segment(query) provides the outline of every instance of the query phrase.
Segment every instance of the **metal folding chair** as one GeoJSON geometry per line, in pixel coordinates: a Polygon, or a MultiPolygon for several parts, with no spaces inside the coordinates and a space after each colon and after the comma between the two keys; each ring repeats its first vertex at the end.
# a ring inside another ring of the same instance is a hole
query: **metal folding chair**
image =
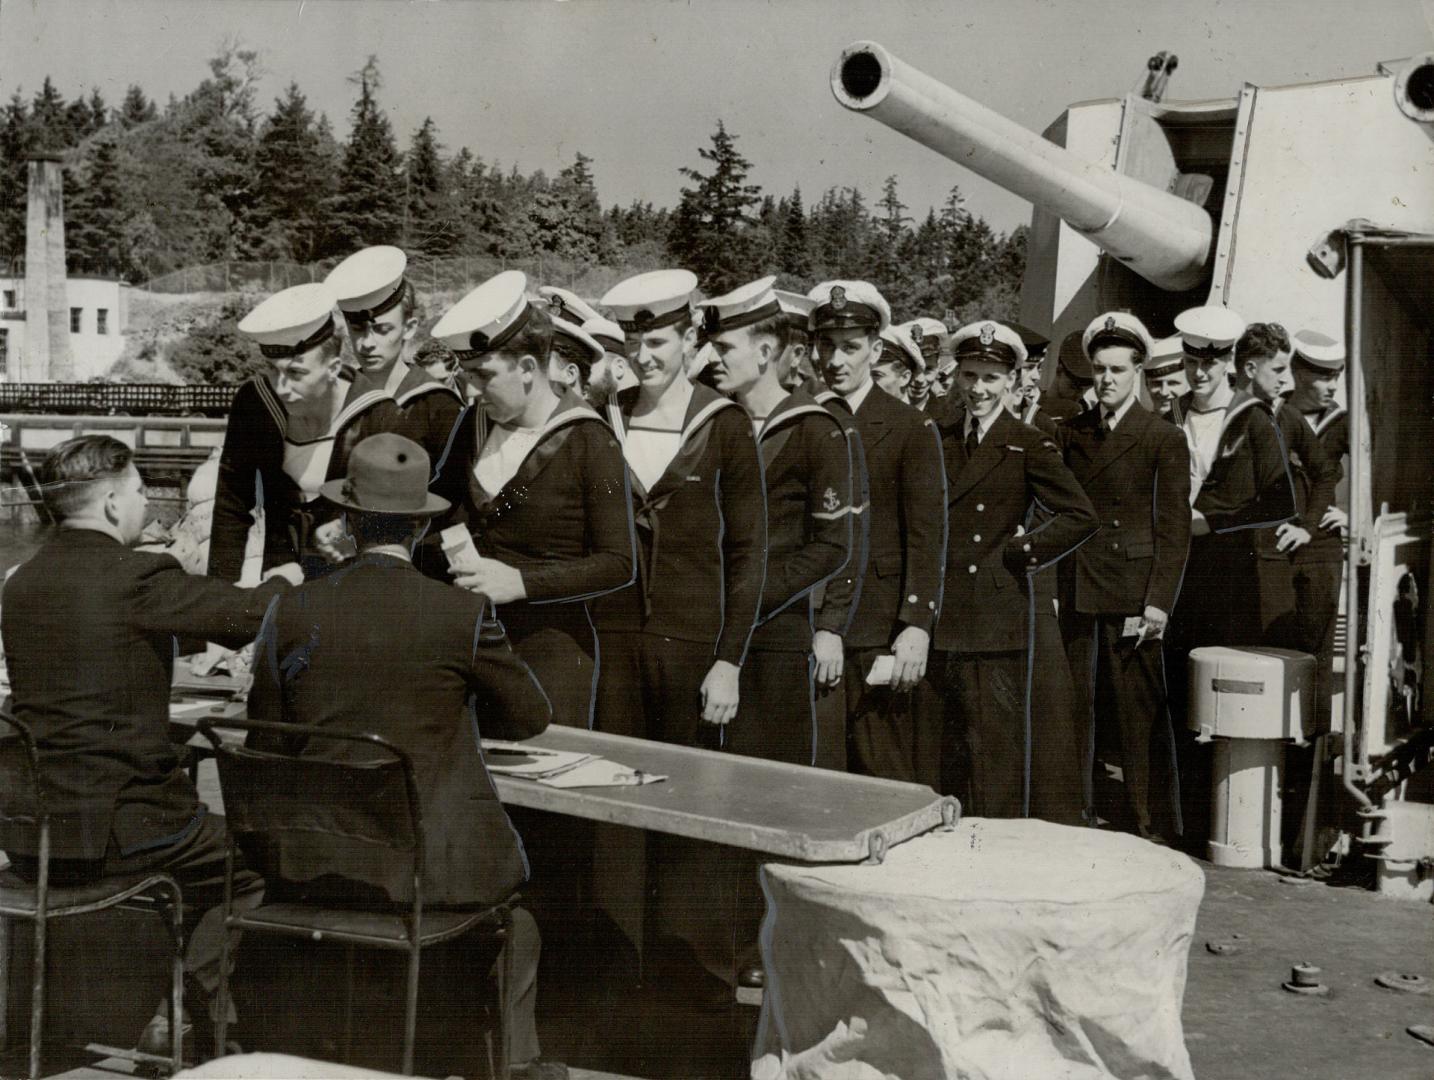
{"type": "MultiPolygon", "coordinates": [[[[344,733],[310,726],[225,719],[223,729],[261,735],[263,749],[227,743],[210,719],[199,721],[199,730],[214,746],[230,839],[226,861],[224,912],[226,927],[408,952],[402,1073],[413,1074],[421,950],[476,930],[486,930],[501,947],[498,969],[499,1021],[495,1073],[507,1080],[508,992],[512,979],[512,898],[491,907],[473,911],[423,911],[425,836],[417,783],[409,755],[378,735],[344,733]],[[285,836],[326,837],[337,842],[356,842],[404,854],[411,859],[413,902],[403,914],[302,903],[268,903],[245,913],[236,913],[231,905],[236,838],[249,835],[278,841],[285,836]],[[364,745],[374,750],[373,759],[346,762],[302,753],[312,739],[364,745]]],[[[221,966],[215,1052],[223,1053],[228,995],[227,953],[221,966]]]]}
{"type": "MultiPolygon", "coordinates": [[[[164,917],[173,942],[171,1001],[171,1052],[169,1057],[126,1052],[131,1059],[177,1071],[181,1068],[184,958],[182,894],[178,883],[166,873],[151,873],[103,878],[77,886],[50,885],[50,815],[46,800],[39,752],[31,728],[7,714],[0,714],[0,819],[38,832],[37,879],[32,885],[10,870],[0,874],[0,919],[33,922],[34,943],[28,1076],[34,1080],[40,1075],[45,1000],[48,921],[55,919],[83,915],[111,908],[155,912],[164,917]]],[[[0,1015],[4,1010],[4,987],[8,974],[5,927],[0,927],[0,1015]]]]}

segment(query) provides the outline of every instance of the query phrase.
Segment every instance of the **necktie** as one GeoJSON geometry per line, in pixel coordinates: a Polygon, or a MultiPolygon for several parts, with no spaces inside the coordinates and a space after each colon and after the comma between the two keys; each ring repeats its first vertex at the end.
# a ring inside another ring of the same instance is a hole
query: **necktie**
{"type": "Polygon", "coordinates": [[[965,441],[965,448],[968,458],[974,456],[979,446],[978,426],[973,424],[968,431],[965,441]]]}
{"type": "Polygon", "coordinates": [[[1115,419],[1115,415],[1114,411],[1107,410],[1103,416],[1102,426],[1105,433],[1108,434],[1113,431],[1115,419]]]}

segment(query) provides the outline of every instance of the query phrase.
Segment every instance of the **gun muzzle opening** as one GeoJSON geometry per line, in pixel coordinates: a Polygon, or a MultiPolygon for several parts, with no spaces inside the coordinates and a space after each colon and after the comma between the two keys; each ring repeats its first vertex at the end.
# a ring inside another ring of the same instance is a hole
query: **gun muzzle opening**
{"type": "Polygon", "coordinates": [[[1434,123],[1434,53],[1426,53],[1413,59],[1397,77],[1395,85],[1396,100],[1401,111],[1412,120],[1422,123],[1434,123]]]}
{"type": "Polygon", "coordinates": [[[839,102],[848,109],[861,110],[872,107],[885,97],[891,76],[891,66],[882,47],[870,42],[857,42],[842,52],[832,73],[832,89],[839,102]]]}

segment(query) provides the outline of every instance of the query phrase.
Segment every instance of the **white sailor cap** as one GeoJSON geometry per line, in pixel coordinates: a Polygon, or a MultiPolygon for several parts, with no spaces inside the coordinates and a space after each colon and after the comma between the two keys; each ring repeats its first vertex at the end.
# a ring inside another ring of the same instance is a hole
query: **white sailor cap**
{"type": "Polygon", "coordinates": [[[619,356],[625,356],[625,341],[622,329],[617,323],[600,316],[595,316],[582,322],[582,330],[599,344],[607,351],[619,356]]]}
{"type": "Polygon", "coordinates": [[[1174,324],[1183,341],[1182,350],[1186,356],[1196,359],[1222,359],[1231,356],[1235,345],[1246,329],[1247,323],[1243,317],[1223,306],[1207,305],[1186,310],[1176,317],[1174,324]]]}
{"type": "Polygon", "coordinates": [[[945,324],[939,320],[929,317],[919,317],[903,325],[914,343],[918,346],[927,367],[934,367],[933,362],[938,358],[942,344],[949,332],[945,324]]]}
{"type": "Polygon", "coordinates": [[[560,337],[570,342],[585,354],[584,360],[573,359],[587,370],[597,361],[602,359],[605,354],[605,348],[579,326],[564,319],[555,317],[551,319],[554,330],[554,345],[560,337]]]}
{"type": "Polygon", "coordinates": [[[1111,311],[1099,315],[1089,323],[1081,337],[1081,347],[1087,359],[1092,358],[1095,350],[1108,345],[1117,345],[1132,348],[1136,353],[1135,362],[1142,364],[1150,357],[1153,345],[1152,337],[1142,321],[1133,314],[1123,311],[1111,311]]]}
{"type": "Polygon", "coordinates": [[[1337,371],[1344,366],[1346,359],[1344,347],[1339,341],[1319,332],[1311,330],[1300,330],[1292,336],[1292,348],[1295,359],[1311,366],[1330,371],[1337,371]]]}
{"type": "Polygon", "coordinates": [[[700,303],[697,309],[700,338],[705,341],[718,334],[752,325],[781,314],[781,305],[772,288],[777,277],[770,275],[742,285],[726,294],[700,303]]]}
{"type": "Polygon", "coordinates": [[[364,248],[350,255],[331,270],[325,280],[349,325],[362,326],[395,307],[402,298],[406,284],[404,276],[408,257],[396,246],[381,245],[364,248]]]}
{"type": "Polygon", "coordinates": [[[964,359],[978,359],[991,361],[1015,368],[1025,363],[1027,356],[1026,348],[1018,333],[1002,323],[991,320],[981,320],[962,327],[954,332],[951,339],[953,356],[958,363],[964,359]]]}
{"type": "Polygon", "coordinates": [[[892,323],[889,304],[874,285],[864,281],[835,280],[821,283],[808,292],[808,298],[816,302],[810,318],[813,331],[830,328],[852,328],[882,331],[892,323]]]}
{"type": "Polygon", "coordinates": [[[805,295],[775,288],[774,293],[792,329],[806,333],[810,332],[810,314],[816,306],[816,302],[805,295]]]}
{"type": "Polygon", "coordinates": [[[547,302],[549,314],[556,319],[562,319],[572,323],[581,324],[590,319],[601,317],[597,309],[570,290],[556,286],[546,285],[538,288],[538,295],[547,302]]]}
{"type": "Polygon", "coordinates": [[[333,313],[334,302],[332,293],[325,283],[306,283],[287,288],[265,299],[238,323],[238,330],[257,343],[265,358],[276,359],[299,356],[330,338],[336,329],[333,313]]]}
{"type": "Polygon", "coordinates": [[[691,301],[698,284],[696,276],[689,271],[680,269],[664,269],[640,274],[621,281],[604,295],[600,303],[611,311],[614,319],[626,333],[639,333],[672,325],[689,316],[691,301]]]}
{"type": "Polygon", "coordinates": [[[1152,347],[1149,359],[1144,366],[1144,374],[1150,378],[1157,378],[1183,370],[1184,366],[1184,356],[1182,339],[1178,334],[1156,341],[1152,347]]]}
{"type": "Polygon", "coordinates": [[[451,348],[460,360],[472,360],[499,349],[527,325],[534,309],[526,294],[527,278],[522,271],[510,270],[501,272],[474,288],[445,313],[432,328],[431,335],[441,340],[451,348]]]}
{"type": "Polygon", "coordinates": [[[881,357],[885,361],[890,350],[892,360],[898,360],[914,374],[925,369],[925,362],[918,345],[912,338],[909,332],[912,324],[908,323],[889,326],[882,330],[879,336],[884,345],[881,357]]]}

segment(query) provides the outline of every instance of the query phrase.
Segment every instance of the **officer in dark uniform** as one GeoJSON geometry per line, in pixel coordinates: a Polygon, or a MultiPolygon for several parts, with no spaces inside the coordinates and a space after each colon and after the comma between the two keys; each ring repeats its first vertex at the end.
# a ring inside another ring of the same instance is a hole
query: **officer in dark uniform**
{"type": "Polygon", "coordinates": [[[473,397],[444,460],[435,490],[456,503],[456,513],[445,519],[470,531],[479,560],[451,568],[459,584],[490,597],[516,650],[529,665],[552,702],[555,723],[591,727],[598,654],[586,602],[631,583],[634,578],[634,536],[621,450],[601,417],[575,391],[549,379],[553,324],[542,304],[528,301],[525,274],[508,270],[472,290],[439,320],[432,333],[458,355],[461,376],[473,397]]]}
{"type": "Polygon", "coordinates": [[[1174,323],[1182,338],[1187,377],[1193,390],[1180,403],[1191,458],[1192,540],[1178,607],[1167,631],[1169,701],[1176,723],[1185,842],[1202,843],[1208,829],[1207,755],[1186,729],[1188,698],[1188,653],[1205,644],[1235,647],[1262,644],[1256,547],[1258,530],[1275,528],[1295,515],[1294,493],[1281,440],[1269,407],[1251,394],[1233,389],[1229,377],[1236,343],[1247,325],[1241,316],[1221,306],[1204,306],[1181,313],[1174,323]]]}
{"type": "Polygon", "coordinates": [[[850,406],[864,456],[870,498],[868,551],[846,622],[845,639],[837,632],[838,611],[819,611],[813,645],[819,675],[839,672],[844,684],[850,769],[866,774],[909,781],[931,782],[939,766],[930,739],[918,731],[910,693],[925,676],[930,637],[940,605],[945,549],[945,482],[937,431],[931,419],[876,387],[870,370],[881,354],[880,333],[890,322],[890,308],[875,287],[865,282],[836,281],[819,284],[809,295],[816,303],[812,316],[818,365],[830,387],[850,406]],[[888,673],[872,671],[880,658],[888,673]]]}
{"type": "Polygon", "coordinates": [[[1078,819],[1083,796],[1076,742],[1070,714],[1038,717],[1030,709],[1033,573],[1067,555],[1095,531],[1097,518],[1050,438],[1011,416],[1005,404],[1026,353],[1018,334],[997,322],[981,321],[958,330],[952,337],[964,407],[941,422],[941,435],[948,479],[949,534],[944,609],[936,628],[931,682],[944,703],[942,789],[962,794],[964,805],[976,816],[1022,817],[1032,813],[1038,788],[1057,808],[1050,816],[1078,819]],[[1045,519],[1036,525],[1033,513],[1039,503],[1045,519]]]}
{"type": "Polygon", "coordinates": [[[751,416],[763,462],[767,515],[767,567],[759,619],[742,672],[742,699],[750,704],[730,726],[728,748],[734,752],[812,766],[821,738],[815,728],[811,671],[812,593],[845,567],[851,556],[852,517],[850,465],[841,428],[833,416],[802,390],[789,392],[779,383],[777,361],[785,346],[786,320],[771,287],[776,278],[766,277],[699,306],[700,331],[715,352],[715,377],[718,390],[735,398],[751,416]]]}
{"type": "Polygon", "coordinates": [[[1190,541],[1189,452],[1183,431],[1141,407],[1137,399],[1142,365],[1152,344],[1143,323],[1129,313],[1113,312],[1094,319],[1083,335],[1095,378],[1098,406],[1057,427],[1065,460],[1091,500],[1100,521],[1101,533],[1075,553],[1072,610],[1066,613],[1072,671],[1077,679],[1084,717],[1087,782],[1098,743],[1115,752],[1122,769],[1127,815],[1099,805],[1095,811],[1110,821],[1129,815],[1135,831],[1148,839],[1178,833],[1179,807],[1175,785],[1174,737],[1167,705],[1162,640],[1179,591],[1190,541]]]}
{"type": "Polygon", "coordinates": [[[1147,392],[1156,411],[1161,417],[1178,426],[1183,422],[1183,415],[1180,410],[1180,400],[1191,390],[1186,377],[1182,340],[1178,334],[1154,342],[1150,356],[1143,367],[1143,376],[1147,392]]]}
{"type": "MultiPolygon", "coordinates": [[[[1322,511],[1311,496],[1306,509],[1306,520],[1313,523],[1312,540],[1294,553],[1294,582],[1300,639],[1317,660],[1316,709],[1321,724],[1328,720],[1333,683],[1334,636],[1344,563],[1342,533],[1347,527],[1347,513],[1340,503],[1337,491],[1322,511]]],[[[1317,331],[1303,330],[1294,334],[1292,367],[1293,390],[1280,411],[1299,418],[1313,431],[1330,465],[1338,471],[1337,487],[1349,455],[1348,413],[1338,402],[1338,385],[1346,363],[1343,344],[1317,331]]]]}

